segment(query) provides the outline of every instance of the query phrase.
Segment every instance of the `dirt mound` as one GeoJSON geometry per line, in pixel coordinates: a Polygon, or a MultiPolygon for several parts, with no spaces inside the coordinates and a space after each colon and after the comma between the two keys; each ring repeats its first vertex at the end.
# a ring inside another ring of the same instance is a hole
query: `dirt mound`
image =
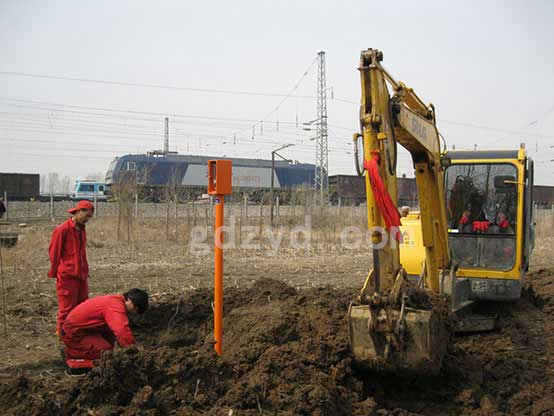
{"type": "Polygon", "coordinates": [[[540,269],[529,277],[525,284],[521,295],[526,298],[529,302],[549,315],[554,315],[554,271],[551,269],[540,269]]]}
{"type": "Polygon", "coordinates": [[[268,279],[258,281],[248,290],[228,290],[225,299],[225,331],[224,358],[218,359],[212,349],[211,297],[209,291],[198,290],[180,298],[161,303],[132,323],[144,350],[133,348],[106,354],[95,369],[85,377],[70,382],[68,387],[54,389],[59,404],[43,399],[48,396],[46,384],[23,377],[1,385],[0,392],[6,398],[0,407],[5,413],[42,414],[84,414],[93,408],[96,414],[149,414],[154,415],[177,414],[257,414],[261,412],[295,414],[353,414],[355,410],[378,406],[362,397],[363,384],[353,376],[344,323],[347,305],[352,291],[323,288],[300,293],[279,281],[268,279]],[[20,400],[25,397],[36,397],[36,400],[20,400]]]}
{"type": "Polygon", "coordinates": [[[106,353],[93,371],[82,378],[33,378],[23,375],[0,381],[0,414],[51,415],[252,415],[267,414],[290,415],[498,415],[502,414],[543,415],[554,414],[552,377],[546,383],[545,373],[551,370],[548,363],[554,358],[553,348],[544,336],[544,327],[549,321],[541,311],[525,300],[514,307],[500,308],[499,330],[492,333],[454,338],[440,375],[436,377],[371,374],[362,371],[354,365],[349,349],[345,322],[346,310],[355,289],[317,288],[299,291],[279,281],[267,279],[256,282],[250,289],[226,291],[224,355],[220,360],[213,352],[211,294],[209,290],[197,290],[177,298],[166,298],[159,302],[146,314],[134,320],[132,325],[142,347],[106,353]]]}

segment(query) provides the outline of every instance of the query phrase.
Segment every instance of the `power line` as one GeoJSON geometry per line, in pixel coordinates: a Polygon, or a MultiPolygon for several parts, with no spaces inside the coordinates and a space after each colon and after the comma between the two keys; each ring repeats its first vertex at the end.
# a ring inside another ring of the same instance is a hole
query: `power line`
{"type": "MultiPolygon", "coordinates": [[[[524,135],[528,134],[528,132],[512,130],[488,126],[480,125],[469,123],[443,119],[439,119],[438,122],[443,123],[457,125],[467,127],[484,130],[495,131],[503,133],[511,134],[516,135],[524,135]]],[[[536,137],[547,138],[554,138],[554,136],[541,136],[536,137]]]]}
{"type": "MultiPolygon", "coordinates": [[[[132,110],[122,110],[107,108],[79,106],[72,106],[65,104],[54,103],[38,101],[14,99],[8,98],[8,100],[17,100],[17,102],[26,102],[37,103],[40,105],[52,105],[62,107],[73,107],[88,109],[92,109],[96,111],[108,111],[108,113],[101,113],[90,111],[71,110],[56,108],[55,109],[17,104],[7,104],[29,108],[34,108],[43,111],[50,111],[82,115],[90,115],[100,117],[114,117],[119,119],[141,121],[159,123],[161,118],[150,118],[134,117],[123,113],[130,111],[134,114],[136,113],[150,115],[163,115],[166,113],[155,113],[132,110]]],[[[212,123],[229,122],[250,122],[254,120],[250,119],[224,118],[208,116],[190,115],[177,114],[173,116],[180,116],[184,118],[190,118],[199,122],[208,122],[212,123]]],[[[450,120],[442,120],[443,122],[455,124],[478,129],[491,130],[514,134],[526,134],[525,132],[515,131],[487,126],[478,125],[450,120]]],[[[191,120],[176,120],[175,123],[180,124],[192,124],[191,120]]],[[[335,125],[330,125],[336,128],[349,131],[353,131],[351,128],[335,125]]],[[[292,125],[296,122],[288,122],[284,121],[280,123],[292,125]]],[[[118,134],[113,129],[105,132],[118,134]]],[[[126,129],[122,134],[129,134],[129,129],[126,129]]],[[[551,138],[554,136],[539,136],[543,138],[551,138]]],[[[219,138],[229,137],[220,134],[219,138]]],[[[303,137],[295,134],[294,138],[303,137]]],[[[219,128],[219,126],[212,126],[209,128],[219,128]]],[[[192,134],[198,134],[202,135],[202,133],[189,133],[192,134]]],[[[28,115],[30,113],[23,113],[28,115]]],[[[291,129],[295,128],[291,126],[291,129]]]]}
{"type": "MultiPolygon", "coordinates": [[[[17,157],[26,156],[37,157],[41,158],[45,158],[45,156],[53,156],[57,159],[74,159],[79,158],[80,163],[84,162],[82,161],[82,153],[64,154],[58,153],[58,152],[54,155],[48,155],[35,153],[21,152],[17,152],[17,157]]],[[[87,156],[86,161],[90,160],[105,161],[112,159],[112,158],[108,156],[104,157],[87,156]]]]}
{"type": "MultiPolygon", "coordinates": [[[[29,100],[6,97],[0,97],[0,100],[8,101],[5,105],[18,108],[26,108],[47,111],[92,115],[100,117],[108,117],[124,119],[131,119],[141,121],[146,121],[159,122],[159,119],[132,118],[124,113],[136,115],[146,115],[162,117],[169,116],[179,118],[220,121],[254,123],[234,134],[239,134],[243,131],[259,125],[261,120],[263,123],[267,117],[275,112],[284,101],[279,104],[263,119],[248,119],[184,114],[152,112],[136,110],[124,110],[105,107],[95,107],[57,103],[45,101],[29,100]],[[62,107],[60,108],[47,108],[38,106],[45,106],[62,107]],[[99,113],[95,111],[101,111],[106,113],[99,113]]],[[[302,121],[279,121],[279,125],[283,124],[295,126],[302,121]]],[[[352,131],[352,128],[335,125],[331,126],[345,130],[352,131]]],[[[183,123],[183,121],[176,120],[172,123],[183,123]]]]}
{"type": "MultiPolygon", "coordinates": [[[[75,135],[75,127],[80,128],[80,134],[101,133],[113,134],[115,136],[139,136],[156,138],[162,132],[159,130],[144,131],[137,126],[138,130],[116,128],[96,124],[92,125],[79,122],[74,123],[71,121],[61,121],[57,120],[53,123],[48,120],[38,120],[26,121],[20,124],[15,124],[12,122],[0,119],[0,127],[11,130],[19,131],[33,130],[45,134],[55,134],[60,131],[70,131],[75,135]]],[[[173,132],[176,136],[193,135],[210,136],[222,139],[229,140],[228,136],[220,134],[207,135],[205,131],[201,133],[193,132],[188,132],[181,129],[174,129],[173,132]]],[[[287,138],[292,138],[300,143],[309,138],[299,134],[295,135],[279,132],[278,135],[287,138]]],[[[250,144],[251,140],[238,140],[250,144]]]]}
{"type": "MultiPolygon", "coordinates": [[[[282,100],[268,113],[261,119],[249,127],[254,131],[256,127],[261,125],[270,116],[279,110],[283,103],[288,99],[294,94],[313,66],[317,60],[317,56],[310,64],[288,94],[286,94],[282,100]]],[[[235,135],[241,133],[247,129],[243,129],[234,133],[235,135]]],[[[294,124],[298,124],[298,120],[296,120],[294,124]]],[[[315,98],[314,96],[309,98],[315,98]]]]}
{"type": "MultiPolygon", "coordinates": [[[[147,83],[137,83],[121,81],[102,80],[87,78],[64,76],[31,73],[11,71],[0,71],[0,74],[5,75],[34,78],[78,82],[100,84],[120,86],[131,87],[136,87],[171,90],[219,94],[254,96],[275,97],[283,97],[288,98],[289,94],[252,91],[205,88],[185,87],[172,85],[168,85],[147,83]]],[[[295,96],[296,98],[307,99],[312,99],[317,98],[314,96],[295,96]]]]}
{"type": "MultiPolygon", "coordinates": [[[[155,125],[151,125],[122,122],[112,122],[97,118],[83,117],[68,117],[64,115],[45,113],[0,112],[0,120],[5,120],[6,122],[21,121],[27,123],[31,120],[31,122],[44,122],[50,125],[62,123],[68,123],[79,126],[102,126],[100,127],[111,126],[122,127],[127,131],[131,128],[141,129],[141,131],[152,131],[154,135],[160,133],[159,126],[160,120],[155,118],[144,119],[140,118],[137,120],[143,120],[149,123],[155,123],[155,125]]],[[[205,128],[216,129],[223,129],[227,130],[232,127],[237,127],[235,122],[218,121],[210,120],[177,120],[171,124],[186,125],[201,125],[205,128]]],[[[298,130],[292,126],[283,126],[279,130],[292,131],[298,130]]],[[[173,126],[172,131],[180,129],[173,126]]],[[[130,119],[135,120],[135,118],[130,119]]]]}
{"type": "MultiPolygon", "coordinates": [[[[7,97],[0,97],[1,100],[32,104],[83,109],[116,113],[126,113],[142,115],[151,115],[163,117],[167,115],[172,117],[226,121],[236,121],[248,123],[254,123],[254,127],[258,125],[279,109],[286,99],[290,98],[315,61],[311,65],[289,94],[275,94],[267,96],[285,97],[273,110],[260,120],[254,119],[249,119],[222,117],[207,116],[167,113],[153,112],[134,110],[125,110],[102,107],[94,107],[64,104],[42,101],[18,99],[7,97]]],[[[504,133],[525,135],[529,132],[518,130],[513,130],[446,119],[438,119],[439,123],[451,124],[478,129],[502,132],[504,133]]],[[[12,104],[6,104],[13,106],[23,108],[33,108],[46,111],[55,111],[77,113],[84,113],[79,111],[65,110],[57,108],[46,108],[12,104]]],[[[350,131],[353,129],[347,127],[329,124],[329,126],[350,131]]],[[[354,104],[359,104],[357,102],[336,98],[335,96],[334,100],[354,104]]],[[[296,125],[297,121],[279,121],[279,124],[285,124],[296,125]]],[[[540,117],[544,117],[554,110],[552,107],[540,117]]],[[[554,136],[533,135],[540,138],[554,138],[554,136]]],[[[300,98],[317,98],[314,96],[293,96],[300,98]]],[[[106,114],[100,114],[96,113],[95,115],[102,116],[109,116],[106,114]]],[[[0,71],[0,73],[9,73],[5,71],[0,71]]],[[[93,114],[95,113],[83,112],[86,114],[93,114]]],[[[159,121],[151,119],[146,121],[159,121]]]]}
{"type": "MultiPolygon", "coordinates": [[[[42,139],[46,135],[69,135],[75,139],[83,136],[90,137],[111,139],[124,140],[135,142],[140,142],[153,144],[153,140],[159,140],[153,135],[134,132],[124,132],[120,133],[107,130],[84,130],[76,134],[75,128],[71,126],[57,126],[52,128],[34,122],[19,126],[11,126],[5,129],[9,131],[27,133],[40,133],[42,139]],[[41,129],[42,125],[46,129],[41,129]],[[147,139],[152,136],[151,140],[147,139]]],[[[214,134],[207,134],[204,132],[183,132],[173,134],[176,139],[182,138],[186,139],[195,136],[207,140],[217,141],[219,145],[230,144],[238,144],[241,146],[251,146],[253,142],[249,139],[238,139],[233,142],[226,136],[214,134]]],[[[304,144],[305,138],[292,137],[289,141],[294,141],[297,147],[313,148],[309,143],[304,144]]],[[[278,141],[257,139],[256,144],[265,144],[273,146],[282,142],[278,141]]],[[[351,150],[349,146],[344,145],[343,147],[333,147],[332,149],[338,151],[346,151],[351,150]]],[[[290,135],[281,135],[290,138],[290,135]]]]}
{"type": "MultiPolygon", "coordinates": [[[[108,150],[92,149],[77,147],[80,144],[75,144],[71,143],[71,146],[53,146],[50,143],[38,140],[23,140],[20,138],[0,138],[1,139],[5,139],[4,142],[14,143],[15,146],[20,145],[26,146],[22,142],[30,142],[47,145],[49,147],[45,150],[55,151],[55,154],[44,152],[31,154],[34,156],[41,156],[46,159],[50,158],[54,160],[58,159],[61,156],[70,156],[83,159],[83,155],[87,153],[86,160],[93,158],[88,155],[91,153],[107,154],[101,160],[111,160],[115,157],[114,153],[118,153],[119,157],[123,154],[134,154],[131,152],[120,152],[108,150]]],[[[26,152],[17,150],[13,147],[10,147],[6,153],[12,153],[18,157],[21,155],[30,155],[26,152]]],[[[312,150],[306,150],[296,149],[295,153],[313,154],[312,150]]],[[[204,144],[204,147],[211,147],[209,145],[204,144]]],[[[235,157],[229,155],[227,157],[235,157]]],[[[208,155],[212,156],[213,154],[208,155]]]]}
{"type": "MultiPolygon", "coordinates": [[[[49,106],[67,108],[72,108],[96,111],[102,111],[108,113],[120,114],[148,115],[161,117],[170,116],[170,117],[183,118],[230,121],[255,122],[259,122],[259,120],[253,119],[247,119],[224,117],[206,116],[161,112],[154,112],[135,110],[125,110],[103,107],[95,107],[78,105],[62,104],[44,101],[28,100],[5,97],[0,97],[0,100],[13,101],[17,103],[30,104],[34,104],[35,107],[25,105],[13,104],[7,104],[15,107],[28,108],[33,108],[41,110],[72,112],[78,112],[73,110],[38,107],[35,105],[49,106]]],[[[297,123],[284,121],[280,123],[293,124],[297,123]]],[[[103,115],[96,113],[94,114],[103,115]]]]}
{"type": "MultiPolygon", "coordinates": [[[[32,100],[27,100],[8,98],[3,97],[4,100],[43,105],[50,105],[61,108],[47,108],[17,104],[7,104],[18,107],[29,108],[33,108],[44,111],[50,111],[91,115],[102,117],[114,117],[122,119],[131,119],[139,121],[146,121],[159,123],[160,119],[131,117],[123,113],[128,112],[132,114],[164,116],[167,113],[160,113],[132,110],[123,110],[101,107],[93,107],[72,105],[32,100]],[[65,109],[63,107],[86,109],[96,111],[103,111],[108,113],[100,113],[88,111],[71,110],[65,109]]],[[[173,117],[191,118],[197,120],[207,120],[217,122],[231,122],[235,121],[244,122],[251,122],[255,120],[249,119],[230,118],[207,116],[194,115],[176,114],[172,114],[173,117]]],[[[351,128],[335,125],[330,125],[343,130],[352,131],[351,128]]],[[[281,124],[287,124],[292,125],[297,123],[292,122],[282,121],[281,124]]],[[[471,125],[471,127],[480,128],[490,128],[490,127],[471,125]]],[[[184,124],[184,121],[178,120],[174,122],[184,124]]],[[[470,125],[467,123],[458,123],[464,125],[470,125]]],[[[446,122],[455,122],[447,120],[446,122]]],[[[190,124],[190,121],[185,122],[190,124]]]]}
{"type": "Polygon", "coordinates": [[[5,142],[13,143],[17,145],[23,142],[39,144],[44,144],[48,146],[48,149],[55,150],[55,149],[64,150],[81,150],[87,153],[107,153],[113,155],[113,151],[109,150],[94,148],[83,148],[75,147],[83,144],[72,144],[72,148],[68,148],[67,146],[52,146],[52,143],[48,141],[34,140],[26,140],[18,138],[10,138],[0,137],[5,142]]]}
{"type": "Polygon", "coordinates": [[[354,100],[348,100],[335,97],[337,96],[332,96],[331,99],[331,101],[336,101],[351,104],[356,105],[360,105],[360,102],[352,101],[354,100]]]}

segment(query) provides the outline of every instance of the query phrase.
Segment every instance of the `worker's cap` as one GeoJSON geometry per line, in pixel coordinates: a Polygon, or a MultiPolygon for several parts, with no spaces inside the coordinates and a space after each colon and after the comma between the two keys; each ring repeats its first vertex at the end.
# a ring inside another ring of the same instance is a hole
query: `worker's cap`
{"type": "Polygon", "coordinates": [[[87,210],[94,211],[94,206],[91,202],[87,201],[79,201],[77,205],[71,209],[67,210],[68,213],[73,214],[78,211],[81,210],[87,210]]]}

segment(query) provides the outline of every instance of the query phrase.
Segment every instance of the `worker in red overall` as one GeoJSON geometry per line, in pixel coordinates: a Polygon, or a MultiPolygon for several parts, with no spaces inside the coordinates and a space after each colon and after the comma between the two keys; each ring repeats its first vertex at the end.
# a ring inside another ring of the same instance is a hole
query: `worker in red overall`
{"type": "Polygon", "coordinates": [[[59,336],[62,323],[71,310],[88,298],[88,284],[89,268],[86,255],[86,232],[85,225],[93,215],[94,205],[88,201],[80,201],[76,206],[67,211],[73,216],[54,229],[49,248],[49,254],[51,265],[48,276],[56,279],[56,285],[58,300],[58,311],[56,332],[59,336]]]}
{"type": "Polygon", "coordinates": [[[62,339],[65,345],[65,359],[77,359],[94,360],[100,358],[103,351],[113,349],[116,341],[120,347],[127,347],[136,343],[129,325],[128,314],[144,313],[148,307],[148,295],[145,291],[134,288],[123,294],[119,294],[100,296],[89,299],[75,307],[66,318],[61,329],[62,339]]]}

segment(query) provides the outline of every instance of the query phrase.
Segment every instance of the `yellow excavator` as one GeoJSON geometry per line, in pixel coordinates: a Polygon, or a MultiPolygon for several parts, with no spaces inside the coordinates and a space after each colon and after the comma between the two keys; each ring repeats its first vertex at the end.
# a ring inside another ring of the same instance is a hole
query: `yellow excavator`
{"type": "Polygon", "coordinates": [[[361,82],[360,133],[354,134],[355,159],[357,174],[366,176],[367,209],[368,222],[373,248],[373,265],[357,298],[349,307],[348,318],[350,345],[357,362],[372,369],[417,372],[438,372],[446,351],[450,331],[481,331],[494,329],[494,317],[475,314],[472,309],[476,302],[493,300],[510,301],[519,299],[533,244],[532,192],[533,178],[533,161],[527,156],[523,145],[519,150],[497,151],[448,151],[437,128],[434,106],[425,104],[412,89],[394,79],[382,66],[383,53],[375,49],[362,50],[359,67],[361,82]],[[419,211],[398,219],[398,209],[392,201],[397,201],[396,164],[398,143],[408,150],[412,157],[419,199],[419,211]],[[454,327],[445,323],[444,303],[457,317],[454,327]],[[436,301],[424,304],[416,302],[418,290],[436,301]]]}

